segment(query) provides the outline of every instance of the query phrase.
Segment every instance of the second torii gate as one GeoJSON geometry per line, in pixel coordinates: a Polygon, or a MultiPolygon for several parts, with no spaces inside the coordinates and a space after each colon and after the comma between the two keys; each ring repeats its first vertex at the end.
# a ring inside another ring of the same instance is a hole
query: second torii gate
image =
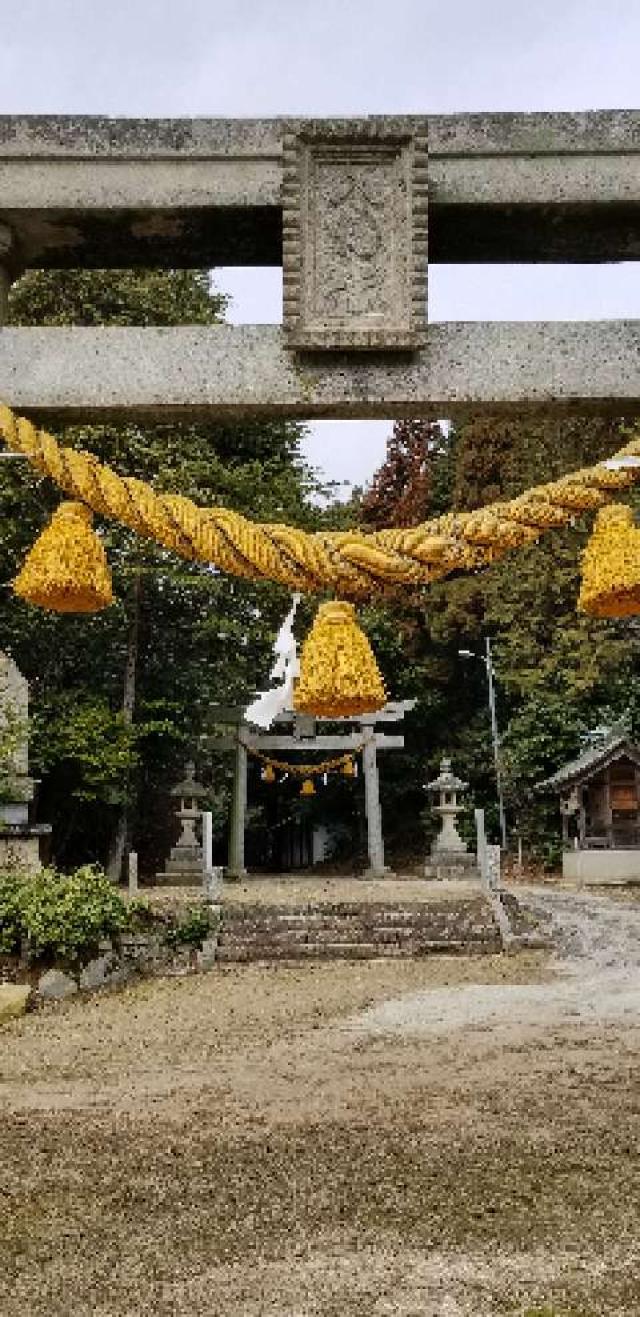
{"type": "Polygon", "coordinates": [[[369,877],[383,877],[389,873],[385,865],[377,756],[378,750],[404,749],[404,736],[376,731],[376,722],[401,722],[405,713],[414,707],[415,700],[389,703],[379,712],[353,719],[316,719],[303,715],[284,713],[278,719],[279,723],[292,726],[292,732],[262,732],[245,723],[243,710],[237,707],[219,707],[212,710],[214,721],[237,729],[232,735],[202,738],[209,749],[235,751],[235,762],[227,877],[240,878],[246,875],[245,860],[245,830],[247,806],[248,756],[250,749],[256,749],[266,752],[299,750],[346,751],[362,748],[369,866],[367,873],[369,877]],[[341,733],[317,733],[316,724],[328,721],[356,725],[355,729],[341,733]]]}

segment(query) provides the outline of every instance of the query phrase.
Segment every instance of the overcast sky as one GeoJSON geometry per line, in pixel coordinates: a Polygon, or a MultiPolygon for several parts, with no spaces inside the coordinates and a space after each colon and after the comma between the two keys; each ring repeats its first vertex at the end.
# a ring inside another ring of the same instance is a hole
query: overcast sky
{"type": "MultiPolygon", "coordinates": [[[[0,113],[65,113],[131,116],[252,116],[459,112],[489,110],[567,110],[638,107],[640,100],[640,0],[399,0],[7,0],[0,0],[0,113]]],[[[504,319],[637,317],[640,300],[640,266],[612,267],[430,267],[430,319],[504,319]]],[[[330,478],[364,482],[380,462],[390,426],[383,422],[325,422],[312,426],[307,447],[311,459],[330,478]]],[[[248,322],[280,320],[280,271],[223,270],[216,282],[233,296],[231,319],[248,322]]]]}

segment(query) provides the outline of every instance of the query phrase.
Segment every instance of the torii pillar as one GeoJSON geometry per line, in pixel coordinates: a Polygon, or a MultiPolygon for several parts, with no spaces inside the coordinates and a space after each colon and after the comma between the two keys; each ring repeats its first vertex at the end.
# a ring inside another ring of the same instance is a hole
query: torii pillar
{"type": "Polygon", "coordinates": [[[365,876],[372,878],[391,876],[385,865],[377,755],[375,725],[368,725],[362,727],[363,741],[362,759],[364,776],[369,866],[365,876]]]}
{"type": "Polygon", "coordinates": [[[247,750],[242,737],[242,729],[239,727],[236,743],[230,825],[229,848],[229,860],[226,877],[231,880],[238,880],[246,876],[245,859],[245,824],[248,795],[248,759],[247,750]]]}

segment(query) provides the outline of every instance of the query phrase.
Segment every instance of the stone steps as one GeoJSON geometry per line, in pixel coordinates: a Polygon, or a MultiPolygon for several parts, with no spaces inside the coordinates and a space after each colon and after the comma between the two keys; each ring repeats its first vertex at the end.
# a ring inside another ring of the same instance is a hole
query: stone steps
{"type": "Polygon", "coordinates": [[[294,907],[223,906],[217,960],[222,963],[258,961],[316,961],[324,959],[363,959],[381,957],[413,957],[438,952],[458,953],[465,950],[493,952],[499,950],[499,936],[489,903],[483,896],[428,905],[419,903],[412,907],[377,904],[337,903],[294,907]]]}
{"type": "Polygon", "coordinates": [[[221,944],[218,949],[217,958],[219,962],[282,961],[296,961],[348,959],[370,959],[380,957],[402,956],[406,954],[401,947],[393,947],[371,943],[350,943],[344,942],[318,944],[312,943],[284,944],[278,947],[271,944],[236,945],[230,946],[221,944]]]}
{"type": "Polygon", "coordinates": [[[276,945],[283,943],[307,943],[328,944],[355,941],[403,942],[415,938],[416,930],[410,927],[404,926],[395,928],[391,927],[366,926],[356,923],[347,927],[336,924],[332,927],[283,929],[267,930],[254,927],[246,930],[225,929],[222,935],[226,944],[236,943],[272,942],[276,945]]]}

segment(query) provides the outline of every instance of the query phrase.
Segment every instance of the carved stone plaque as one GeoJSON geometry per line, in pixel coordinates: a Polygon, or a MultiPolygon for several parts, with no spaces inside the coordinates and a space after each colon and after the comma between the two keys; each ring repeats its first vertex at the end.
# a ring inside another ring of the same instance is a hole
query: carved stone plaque
{"type": "Polygon", "coordinates": [[[283,214],[284,325],[289,345],[301,349],[415,349],[423,342],[426,319],[427,277],[427,172],[426,125],[410,120],[306,121],[285,137],[283,214]]]}

